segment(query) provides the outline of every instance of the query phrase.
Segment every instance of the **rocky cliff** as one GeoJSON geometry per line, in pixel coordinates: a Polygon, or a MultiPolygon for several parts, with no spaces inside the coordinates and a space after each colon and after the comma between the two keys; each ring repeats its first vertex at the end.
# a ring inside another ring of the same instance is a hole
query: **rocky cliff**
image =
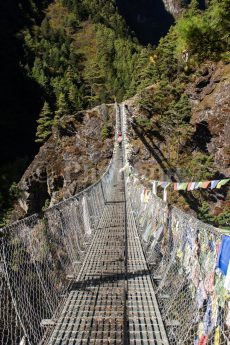
{"type": "Polygon", "coordinates": [[[226,176],[230,176],[230,141],[229,137],[230,129],[230,64],[225,65],[225,64],[220,63],[218,64],[208,64],[203,67],[200,72],[201,75],[189,84],[186,91],[192,105],[192,123],[196,128],[199,133],[197,137],[197,145],[202,145],[207,148],[209,154],[213,155],[215,163],[218,168],[219,172],[226,176]]]}
{"type": "Polygon", "coordinates": [[[106,169],[113,153],[113,144],[115,116],[114,106],[110,105],[102,105],[91,110],[79,112],[74,115],[62,118],[58,127],[54,127],[52,135],[46,143],[41,147],[39,152],[24,174],[18,185],[20,196],[19,200],[15,203],[12,220],[18,219],[41,210],[75,194],[97,181],[101,175],[106,169]]]}
{"type": "MultiPolygon", "coordinates": [[[[230,64],[220,63],[216,64],[207,62],[193,73],[184,91],[188,95],[191,108],[191,119],[185,128],[185,133],[181,132],[176,133],[177,129],[172,127],[167,136],[161,136],[159,128],[159,118],[147,110],[142,105],[142,94],[127,101],[130,121],[130,135],[132,147],[132,153],[131,163],[136,171],[148,187],[151,180],[167,180],[178,181],[203,180],[230,177],[230,142],[229,138],[230,128],[230,64]]],[[[230,211],[230,198],[229,187],[227,186],[219,190],[197,192],[188,196],[175,194],[173,191],[169,192],[169,201],[188,211],[199,212],[206,202],[212,215],[218,215],[230,211]]],[[[146,91],[154,101],[156,86],[152,85],[146,91]]]]}
{"type": "MultiPolygon", "coordinates": [[[[216,63],[207,63],[194,72],[185,89],[191,106],[191,116],[185,139],[181,133],[182,139],[177,140],[173,128],[166,138],[161,136],[156,124],[152,123],[152,131],[144,131],[141,121],[148,121],[151,116],[141,105],[141,93],[126,102],[131,123],[129,135],[131,139],[132,149],[132,165],[148,186],[149,181],[156,179],[188,180],[207,179],[206,175],[212,178],[222,178],[230,176],[230,143],[229,139],[230,123],[230,64],[216,63]],[[134,123],[141,124],[135,127],[134,123]]],[[[106,168],[112,156],[115,118],[114,105],[102,105],[91,110],[80,112],[72,116],[66,116],[61,121],[59,127],[54,127],[52,135],[48,141],[41,147],[38,154],[23,176],[18,186],[20,191],[20,198],[14,208],[13,219],[17,219],[26,215],[40,211],[45,207],[49,206],[80,191],[96,181],[106,168]]],[[[184,195],[177,196],[173,193],[169,193],[169,201],[188,211],[197,212],[203,201],[207,201],[213,214],[218,215],[230,206],[230,195],[227,187],[219,191],[197,192],[200,194],[188,198],[184,195]]],[[[154,96],[156,86],[152,85],[145,90],[154,96]]]]}
{"type": "Polygon", "coordinates": [[[175,18],[177,18],[181,12],[182,8],[182,2],[177,0],[163,0],[163,2],[167,11],[175,18]]]}

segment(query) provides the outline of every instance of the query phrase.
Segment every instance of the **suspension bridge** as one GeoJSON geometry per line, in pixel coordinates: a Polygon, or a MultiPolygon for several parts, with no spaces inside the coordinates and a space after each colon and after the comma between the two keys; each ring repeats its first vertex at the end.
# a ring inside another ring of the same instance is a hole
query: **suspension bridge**
{"type": "Polygon", "coordinates": [[[122,130],[123,136],[122,148],[115,142],[113,158],[106,172],[97,183],[80,193],[48,209],[42,216],[37,214],[17,222],[1,230],[0,257],[0,344],[41,345],[105,345],[115,345],[182,344],[207,345],[230,344],[230,296],[225,284],[225,276],[216,269],[221,244],[228,237],[222,232],[168,205],[145,189],[128,168],[129,148],[127,133],[128,123],[124,107],[115,105],[116,117],[116,133],[122,130]]]}

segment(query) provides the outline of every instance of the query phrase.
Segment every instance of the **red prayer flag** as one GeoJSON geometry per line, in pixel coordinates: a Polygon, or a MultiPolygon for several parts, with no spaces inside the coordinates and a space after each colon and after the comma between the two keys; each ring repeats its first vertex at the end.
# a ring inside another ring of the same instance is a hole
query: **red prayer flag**
{"type": "Polygon", "coordinates": [[[211,182],[212,181],[207,181],[203,182],[201,187],[205,189],[208,188],[208,187],[211,182]]]}
{"type": "Polygon", "coordinates": [[[206,345],[207,344],[208,336],[206,335],[202,335],[199,342],[199,345],[206,345]]]}
{"type": "Polygon", "coordinates": [[[174,190],[177,191],[178,189],[178,184],[176,183],[174,183],[174,190]]]}
{"type": "Polygon", "coordinates": [[[191,190],[192,182],[189,182],[188,185],[187,190],[190,191],[191,190]]]}

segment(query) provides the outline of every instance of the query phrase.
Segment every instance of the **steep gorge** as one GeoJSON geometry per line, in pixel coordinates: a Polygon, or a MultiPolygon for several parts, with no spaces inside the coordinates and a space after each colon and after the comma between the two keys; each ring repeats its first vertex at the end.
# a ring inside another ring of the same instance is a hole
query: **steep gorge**
{"type": "Polygon", "coordinates": [[[135,33],[140,42],[145,45],[150,44],[148,43],[155,45],[159,42],[160,38],[166,35],[170,27],[174,22],[173,16],[179,15],[180,6],[175,7],[173,1],[173,0],[164,3],[163,0],[141,0],[143,1],[135,0],[117,0],[117,4],[119,11],[126,21],[129,26],[135,33]]]}

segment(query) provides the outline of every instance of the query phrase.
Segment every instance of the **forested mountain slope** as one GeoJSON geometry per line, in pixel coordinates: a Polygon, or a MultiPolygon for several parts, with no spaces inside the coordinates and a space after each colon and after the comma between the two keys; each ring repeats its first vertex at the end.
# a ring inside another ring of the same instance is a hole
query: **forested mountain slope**
{"type": "Polygon", "coordinates": [[[0,200],[0,206],[1,212],[8,208],[15,197],[15,186],[13,184],[9,195],[9,189],[13,181],[18,181],[23,171],[38,148],[35,144],[35,140],[41,144],[50,137],[52,125],[57,124],[62,116],[108,101],[134,94],[133,76],[138,55],[143,48],[131,34],[124,20],[118,13],[114,1],[99,2],[95,1],[44,1],[18,0],[1,3],[1,36],[2,42],[1,59],[2,79],[4,86],[4,92],[1,96],[1,146],[0,183],[1,187],[0,200]]]}

